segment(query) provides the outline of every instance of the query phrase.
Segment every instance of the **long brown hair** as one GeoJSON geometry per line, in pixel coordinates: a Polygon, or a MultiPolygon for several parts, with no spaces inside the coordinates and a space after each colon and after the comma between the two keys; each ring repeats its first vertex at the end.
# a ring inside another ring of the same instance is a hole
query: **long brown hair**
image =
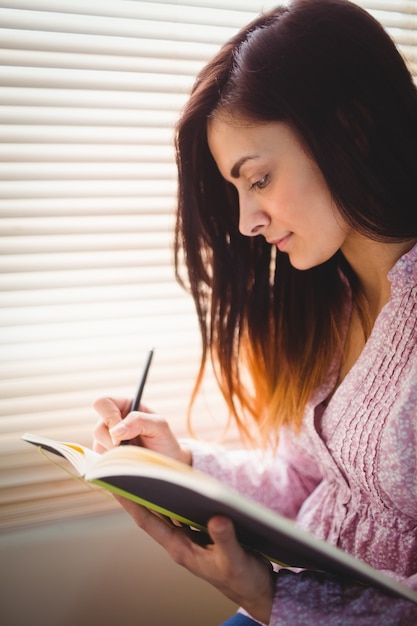
{"type": "Polygon", "coordinates": [[[175,245],[177,278],[190,290],[196,306],[202,338],[202,359],[196,389],[200,384],[207,358],[211,358],[223,394],[243,433],[250,435],[254,422],[264,442],[276,437],[282,424],[300,425],[310,395],[325,379],[337,351],[341,349],[343,321],[350,291],[356,300],[355,277],[340,252],[325,263],[305,271],[294,270],[287,256],[276,251],[261,237],[248,238],[239,233],[237,194],[224,182],[209,151],[206,132],[208,120],[220,110],[250,121],[284,121],[297,131],[323,173],[334,200],[345,220],[358,231],[379,241],[397,241],[417,236],[417,97],[414,83],[398,51],[379,23],[360,8],[346,0],[298,0],[260,16],[231,39],[199,75],[177,127],[176,143],[179,184],[175,245]]]}

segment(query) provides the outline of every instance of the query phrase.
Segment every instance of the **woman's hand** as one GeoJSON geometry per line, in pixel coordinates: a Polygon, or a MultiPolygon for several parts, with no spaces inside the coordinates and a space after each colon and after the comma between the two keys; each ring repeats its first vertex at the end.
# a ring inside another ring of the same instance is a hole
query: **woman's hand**
{"type": "Polygon", "coordinates": [[[217,516],[208,521],[208,530],[212,543],[202,546],[192,540],[188,529],[175,526],[141,506],[117,495],[118,500],[135,521],[137,525],[165,549],[174,561],[187,569],[193,574],[211,584],[232,601],[241,606],[255,619],[265,623],[269,623],[274,593],[274,583],[271,565],[264,559],[243,549],[237,541],[232,522],[226,518],[217,516]]]}
{"type": "MultiPolygon", "coordinates": [[[[193,541],[189,529],[176,526],[168,520],[121,496],[115,496],[140,528],[167,550],[172,559],[195,575],[210,583],[231,600],[242,607],[257,620],[268,623],[272,606],[274,588],[271,565],[261,557],[243,550],[237,541],[232,523],[228,519],[218,516],[212,518],[208,524],[208,532],[213,543],[203,546],[193,541]]],[[[119,444],[124,440],[156,451],[191,465],[191,452],[182,448],[170,429],[166,420],[151,413],[142,405],[141,411],[130,412],[131,400],[125,399],[101,398],[93,404],[100,416],[94,431],[94,449],[100,453],[119,444]]]]}
{"type": "Polygon", "coordinates": [[[134,445],[139,445],[153,450],[187,464],[191,466],[191,452],[181,447],[171,430],[166,420],[161,417],[151,413],[146,407],[141,407],[141,411],[130,412],[131,400],[125,398],[117,399],[107,397],[98,399],[93,406],[100,416],[95,428],[93,446],[95,451],[101,453],[112,447],[119,445],[121,441],[127,440],[134,445]]]}

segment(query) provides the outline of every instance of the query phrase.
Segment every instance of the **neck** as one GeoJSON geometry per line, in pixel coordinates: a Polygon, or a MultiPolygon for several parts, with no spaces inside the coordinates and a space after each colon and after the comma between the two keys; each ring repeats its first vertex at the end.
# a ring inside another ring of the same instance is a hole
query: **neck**
{"type": "Polygon", "coordinates": [[[358,278],[361,292],[364,298],[370,319],[372,324],[382,308],[390,298],[391,285],[387,275],[399,258],[414,246],[417,240],[409,240],[405,242],[386,243],[374,241],[356,233],[347,240],[342,248],[343,254],[358,278]]]}

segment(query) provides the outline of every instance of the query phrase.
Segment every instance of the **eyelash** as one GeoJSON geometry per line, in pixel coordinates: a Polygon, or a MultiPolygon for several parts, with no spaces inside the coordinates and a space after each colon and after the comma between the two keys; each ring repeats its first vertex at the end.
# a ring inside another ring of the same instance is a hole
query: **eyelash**
{"type": "Polygon", "coordinates": [[[270,178],[268,174],[266,174],[266,175],[262,177],[255,182],[250,186],[250,190],[261,190],[265,188],[268,185],[270,178]]]}

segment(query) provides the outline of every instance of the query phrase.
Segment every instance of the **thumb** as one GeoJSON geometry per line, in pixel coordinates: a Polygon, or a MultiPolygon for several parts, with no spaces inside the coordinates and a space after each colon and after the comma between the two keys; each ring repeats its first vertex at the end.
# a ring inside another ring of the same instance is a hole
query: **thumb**
{"type": "Polygon", "coordinates": [[[236,548],[240,548],[239,544],[237,540],[233,524],[230,519],[220,516],[215,516],[208,521],[208,532],[213,542],[222,549],[230,553],[236,548]]]}

